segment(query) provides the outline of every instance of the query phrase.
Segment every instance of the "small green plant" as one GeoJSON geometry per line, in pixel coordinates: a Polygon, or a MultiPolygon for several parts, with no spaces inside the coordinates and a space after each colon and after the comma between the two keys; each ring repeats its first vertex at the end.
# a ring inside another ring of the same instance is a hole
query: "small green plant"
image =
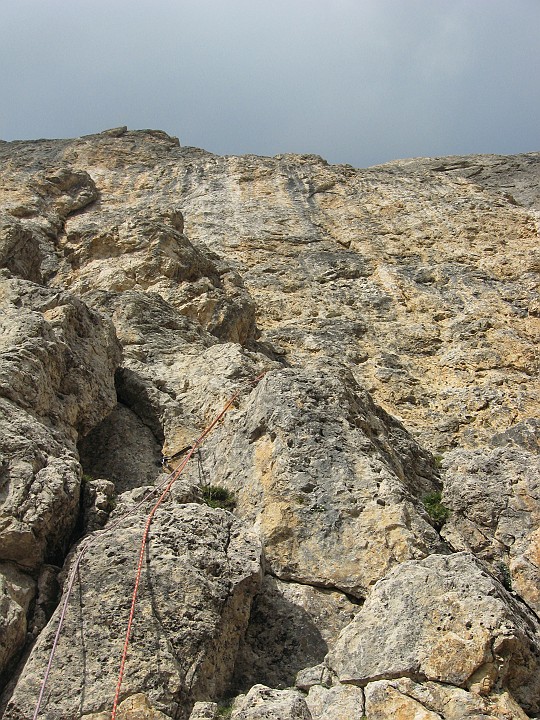
{"type": "Polygon", "coordinates": [[[501,583],[508,591],[512,591],[512,579],[511,575],[510,570],[507,564],[503,562],[496,563],[496,569],[498,570],[499,576],[501,583]]]}
{"type": "Polygon", "coordinates": [[[217,717],[220,718],[230,718],[232,714],[233,699],[229,699],[218,702],[217,717]]]}
{"type": "Polygon", "coordinates": [[[206,485],[202,487],[202,497],[204,502],[209,506],[213,508],[222,508],[228,510],[233,510],[236,506],[236,500],[233,493],[223,486],[215,485],[206,485]]]}
{"type": "Polygon", "coordinates": [[[435,455],[434,456],[434,464],[436,469],[440,469],[442,466],[443,461],[444,457],[442,454],[437,454],[435,455]]]}
{"type": "Polygon", "coordinates": [[[435,528],[439,531],[447,520],[451,512],[442,502],[442,493],[439,491],[434,491],[424,496],[422,500],[425,509],[432,520],[435,528]]]}

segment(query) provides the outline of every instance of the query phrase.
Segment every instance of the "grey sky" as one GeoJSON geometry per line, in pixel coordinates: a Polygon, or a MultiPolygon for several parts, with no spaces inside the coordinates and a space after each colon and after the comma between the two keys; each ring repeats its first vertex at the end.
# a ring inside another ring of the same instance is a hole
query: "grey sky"
{"type": "Polygon", "coordinates": [[[0,0],[0,138],[5,140],[79,136],[116,126],[162,129],[179,137],[183,145],[195,145],[220,154],[314,152],[332,161],[364,166],[397,158],[482,152],[511,153],[540,150],[540,0],[0,0]]]}

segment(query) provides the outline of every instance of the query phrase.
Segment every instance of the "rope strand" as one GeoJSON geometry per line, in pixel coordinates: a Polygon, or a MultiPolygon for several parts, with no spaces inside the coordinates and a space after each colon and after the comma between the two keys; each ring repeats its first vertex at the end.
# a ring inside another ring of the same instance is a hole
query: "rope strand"
{"type": "MultiPolygon", "coordinates": [[[[65,592],[57,627],[38,697],[32,720],[37,720],[39,715],[62,629],[64,625],[68,606],[80,565],[85,555],[92,546],[100,544],[106,540],[106,536],[121,525],[123,521],[134,513],[154,495],[162,489],[161,495],[148,516],[142,540],[136,579],[132,598],[132,602],[119,673],[111,717],[111,720],[115,720],[121,685],[123,677],[136,600],[139,586],[145,547],[151,523],[154,515],[174,483],[178,478],[195,452],[241,394],[239,389],[230,399],[216,418],[205,428],[203,432],[195,442],[179,467],[174,470],[158,485],[145,494],[141,500],[128,510],[110,525],[83,540],[78,550],[72,567],[69,574],[67,588],[65,592]]],[[[263,372],[248,383],[255,386],[267,372],[263,372]]]]}
{"type": "MultiPolygon", "coordinates": [[[[152,519],[174,483],[186,466],[193,455],[198,449],[204,440],[213,429],[222,419],[241,393],[239,389],[229,400],[219,414],[205,429],[193,445],[167,485],[148,515],[143,534],[140,547],[139,558],[133,592],[131,605],[123,648],[119,672],[111,714],[111,720],[116,720],[116,716],[124,673],[136,603],[144,559],[145,549],[152,519]]],[[[255,379],[253,383],[259,382],[264,373],[255,379]]]]}

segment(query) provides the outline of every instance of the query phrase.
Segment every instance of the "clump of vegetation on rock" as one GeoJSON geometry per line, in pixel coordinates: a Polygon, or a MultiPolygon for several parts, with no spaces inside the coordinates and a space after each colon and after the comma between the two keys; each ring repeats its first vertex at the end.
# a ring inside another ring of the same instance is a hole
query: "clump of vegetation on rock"
{"type": "Polygon", "coordinates": [[[432,520],[435,528],[439,531],[447,520],[451,512],[442,502],[442,493],[439,491],[434,491],[424,496],[422,500],[425,509],[432,520]]]}
{"type": "Polygon", "coordinates": [[[209,506],[213,508],[222,508],[228,510],[233,510],[236,506],[236,500],[234,494],[225,487],[217,485],[207,485],[202,487],[202,497],[204,502],[209,506]]]}
{"type": "Polygon", "coordinates": [[[499,579],[502,584],[508,591],[512,591],[512,579],[510,570],[507,564],[503,562],[498,562],[496,567],[499,573],[499,579]]]}
{"type": "Polygon", "coordinates": [[[217,717],[221,719],[222,718],[230,718],[232,714],[233,703],[233,699],[226,699],[218,703],[217,713],[217,717]]]}

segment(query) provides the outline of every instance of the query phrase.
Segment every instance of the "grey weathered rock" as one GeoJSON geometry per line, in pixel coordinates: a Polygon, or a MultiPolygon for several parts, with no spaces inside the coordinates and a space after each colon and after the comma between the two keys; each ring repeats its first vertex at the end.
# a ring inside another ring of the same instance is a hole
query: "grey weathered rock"
{"type": "Polygon", "coordinates": [[[318,373],[294,369],[269,372],[250,396],[242,413],[228,416],[220,432],[209,443],[210,457],[220,458],[211,468],[211,475],[237,494],[239,515],[259,527],[263,539],[266,560],[272,572],[281,579],[332,588],[360,597],[394,565],[408,559],[424,557],[432,552],[444,552],[444,548],[418,498],[438,486],[431,456],[419,447],[399,423],[374,404],[367,393],[358,387],[350,375],[327,372],[321,368],[318,373]]]}
{"type": "Polygon", "coordinates": [[[46,289],[38,285],[9,277],[5,272],[2,277],[0,350],[2,359],[0,381],[1,395],[26,410],[30,410],[72,440],[77,440],[77,434],[83,436],[99,422],[114,406],[116,400],[113,377],[120,358],[120,350],[111,323],[88,308],[83,302],[67,293],[46,289]]]}
{"type": "MultiPolygon", "coordinates": [[[[242,378],[251,379],[258,375],[265,366],[271,365],[264,356],[245,352],[237,343],[220,343],[199,324],[185,316],[156,293],[146,293],[130,290],[122,293],[99,293],[87,299],[104,313],[110,314],[123,349],[123,365],[116,377],[118,397],[150,430],[166,455],[171,455],[193,442],[204,426],[238,388],[238,380],[242,378]]],[[[143,464],[138,463],[138,474],[143,464]]]]}
{"type": "MultiPolygon", "coordinates": [[[[170,720],[170,716],[166,715],[152,707],[149,702],[147,697],[142,693],[137,693],[127,698],[119,704],[117,715],[118,720],[170,720]]],[[[110,713],[108,710],[101,713],[93,713],[81,716],[81,720],[108,720],[110,713]]]]}
{"type": "MultiPolygon", "coordinates": [[[[225,511],[170,500],[161,506],[152,526],[144,568],[121,698],[143,691],[154,709],[174,717],[187,718],[193,701],[216,698],[223,694],[232,675],[237,646],[248,622],[251,599],[258,586],[260,567],[260,547],[255,536],[247,532],[225,511]]],[[[145,512],[143,507],[112,532],[102,531],[81,562],[79,583],[71,597],[46,696],[40,715],[44,720],[61,717],[67,720],[104,711],[112,704],[135,575],[136,555],[144,526],[145,512]]],[[[38,680],[44,673],[58,617],[58,611],[38,640],[23,670],[5,713],[6,720],[22,720],[32,715],[39,688],[38,680]]]]}
{"type": "Polygon", "coordinates": [[[484,697],[485,692],[470,692],[453,686],[431,682],[419,684],[408,678],[402,678],[395,680],[381,680],[370,683],[365,687],[366,715],[372,720],[389,720],[393,718],[415,718],[415,720],[461,720],[468,718],[487,720],[524,720],[528,717],[508,692],[498,692],[484,697]]]}
{"type": "Polygon", "coordinates": [[[59,594],[59,585],[58,578],[60,567],[48,564],[44,564],[40,571],[37,582],[37,594],[35,600],[35,604],[31,619],[31,633],[34,638],[43,630],[57,606],[59,594]]]}
{"type": "Polygon", "coordinates": [[[14,275],[36,282],[41,281],[40,268],[40,254],[39,243],[34,234],[19,222],[3,217],[0,221],[0,266],[6,268],[14,275]]]}
{"type": "Polygon", "coordinates": [[[1,467],[3,486],[0,511],[0,560],[9,560],[29,569],[38,569],[44,561],[54,562],[63,556],[78,515],[80,486],[80,469],[75,452],[75,448],[69,449],[55,437],[48,426],[38,421],[32,413],[23,410],[7,400],[0,398],[0,406],[2,413],[0,441],[3,462],[1,467]]]}
{"type": "Polygon", "coordinates": [[[22,648],[26,640],[27,624],[27,615],[30,604],[34,598],[36,589],[34,581],[11,564],[1,563],[0,568],[0,676],[8,667],[10,662],[22,648]]]}
{"type": "Polygon", "coordinates": [[[493,690],[508,689],[524,709],[534,713],[540,709],[540,650],[536,641],[540,627],[535,615],[511,597],[500,584],[489,575],[480,561],[467,552],[447,556],[433,555],[423,560],[402,563],[376,585],[367,601],[352,623],[345,629],[326,661],[342,682],[364,685],[382,678],[409,677],[441,682],[467,689],[481,686],[486,694],[493,690]]]}
{"type": "Polygon", "coordinates": [[[115,405],[114,370],[120,359],[120,351],[110,322],[93,312],[79,300],[65,293],[46,289],[33,283],[9,277],[5,272],[1,279],[0,352],[0,403],[3,411],[0,423],[0,443],[2,483],[0,514],[0,559],[14,561],[25,567],[38,568],[45,558],[55,560],[65,549],[78,514],[80,475],[75,446],[76,440],[101,420],[115,405]]]}
{"type": "Polygon", "coordinates": [[[254,305],[244,288],[239,275],[203,246],[195,247],[183,233],[183,216],[177,208],[149,207],[145,204],[125,217],[122,207],[119,212],[110,211],[106,216],[100,211],[96,222],[91,211],[72,219],[65,234],[59,242],[64,261],[55,278],[55,283],[83,296],[89,291],[102,290],[116,293],[131,290],[157,293],[184,315],[196,321],[220,338],[242,342],[247,340],[254,332],[254,305]]]}
{"type": "Polygon", "coordinates": [[[112,510],[115,504],[115,498],[116,492],[114,483],[103,478],[94,478],[83,475],[82,496],[82,504],[83,508],[82,525],[83,531],[86,533],[101,529],[105,525],[112,510]]]}
{"type": "Polygon", "coordinates": [[[295,686],[303,691],[308,692],[313,686],[331,687],[334,683],[334,678],[327,665],[323,662],[315,666],[305,668],[296,674],[295,686]]]}
{"type": "Polygon", "coordinates": [[[280,688],[288,687],[294,684],[296,673],[300,670],[322,662],[329,648],[333,646],[340,632],[352,619],[359,608],[341,593],[292,582],[284,582],[267,575],[264,579],[260,592],[253,603],[248,630],[240,647],[236,664],[234,685],[244,692],[256,683],[262,683],[271,687],[280,688]]]}
{"type": "Polygon", "coordinates": [[[351,718],[363,718],[365,709],[363,689],[352,685],[336,685],[329,688],[317,685],[310,688],[305,700],[313,720],[351,720],[351,718]]]}
{"type": "Polygon", "coordinates": [[[214,720],[217,716],[218,711],[218,707],[217,703],[209,702],[197,702],[194,706],[189,718],[189,720],[214,720]]]}
{"type": "Polygon", "coordinates": [[[540,559],[538,551],[540,516],[540,456],[512,442],[503,446],[499,436],[500,447],[471,450],[454,450],[445,457],[445,488],[443,500],[452,513],[443,529],[443,535],[457,550],[469,550],[491,563],[495,571],[506,585],[519,593],[536,612],[540,611],[540,559]]]}
{"type": "Polygon", "coordinates": [[[79,443],[80,460],[85,473],[94,478],[103,478],[113,482],[116,492],[120,493],[135,487],[152,484],[161,471],[162,445],[148,426],[130,409],[119,403],[110,414],[79,443]]]}
{"type": "Polygon", "coordinates": [[[291,689],[275,690],[260,684],[253,686],[247,694],[238,697],[233,706],[231,720],[311,720],[311,715],[302,694],[298,690],[291,689]]]}

